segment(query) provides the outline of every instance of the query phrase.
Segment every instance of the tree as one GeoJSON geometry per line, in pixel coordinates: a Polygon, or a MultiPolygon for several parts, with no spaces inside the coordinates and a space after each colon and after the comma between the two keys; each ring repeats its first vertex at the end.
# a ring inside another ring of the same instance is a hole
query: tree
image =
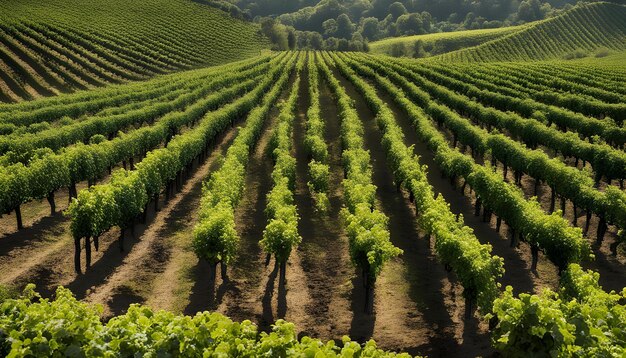
{"type": "Polygon", "coordinates": [[[323,46],[323,38],[319,33],[315,32],[310,32],[309,35],[308,44],[311,49],[317,50],[321,50],[323,46]]]}
{"type": "Polygon", "coordinates": [[[391,15],[388,15],[383,21],[379,22],[379,26],[380,36],[383,37],[391,37],[396,36],[396,22],[391,15]]]}
{"type": "Polygon", "coordinates": [[[348,11],[348,15],[353,19],[361,19],[364,13],[365,12],[372,8],[370,1],[366,0],[354,0],[352,4],[349,6],[348,11]]]}
{"type": "Polygon", "coordinates": [[[422,40],[418,40],[414,42],[413,51],[413,57],[416,58],[420,58],[427,57],[428,55],[424,48],[424,43],[422,40]]]}
{"type": "Polygon", "coordinates": [[[298,29],[302,30],[321,31],[319,25],[330,19],[335,19],[346,11],[345,7],[336,0],[330,0],[321,2],[312,9],[313,11],[309,16],[309,12],[297,13],[303,17],[302,21],[300,21],[303,26],[298,29]]]}
{"type": "Polygon", "coordinates": [[[297,48],[299,49],[308,48],[309,46],[309,39],[311,32],[301,31],[296,31],[296,38],[297,48]]]}
{"type": "Polygon", "coordinates": [[[337,21],[334,19],[328,19],[322,23],[323,34],[328,37],[330,37],[335,36],[335,35],[337,31],[337,21]]]}
{"type": "Polygon", "coordinates": [[[350,40],[349,47],[350,51],[357,51],[359,52],[364,51],[364,40],[361,34],[357,33],[355,33],[352,37],[351,42],[350,40]]]}
{"type": "Polygon", "coordinates": [[[369,40],[374,40],[379,38],[379,20],[374,17],[369,17],[362,20],[361,28],[360,32],[363,37],[369,40]]]}
{"type": "Polygon", "coordinates": [[[351,21],[347,14],[342,14],[337,17],[337,27],[336,36],[342,38],[347,39],[351,38],[354,31],[354,26],[351,21]]]}
{"type": "Polygon", "coordinates": [[[408,12],[406,8],[402,3],[398,2],[395,2],[389,6],[388,11],[393,17],[395,19],[396,19],[401,16],[407,14],[408,12]]]}
{"type": "Polygon", "coordinates": [[[537,0],[525,0],[520,3],[518,10],[518,19],[527,22],[534,21],[542,19],[544,15],[542,11],[540,2],[537,0]]]}
{"type": "Polygon", "coordinates": [[[337,50],[338,46],[338,39],[334,37],[330,37],[324,41],[324,47],[325,49],[330,51],[335,50],[337,50]]]}
{"type": "Polygon", "coordinates": [[[388,10],[390,5],[396,1],[394,0],[373,0],[372,3],[372,7],[368,13],[371,16],[373,16],[379,19],[381,19],[385,18],[388,14],[388,10]]]}
{"type": "Polygon", "coordinates": [[[427,32],[424,28],[424,24],[420,15],[416,13],[411,14],[406,14],[399,17],[396,23],[397,27],[397,35],[401,36],[406,35],[414,35],[423,34],[427,32]]]}
{"type": "Polygon", "coordinates": [[[289,28],[291,29],[288,29],[287,39],[288,47],[290,50],[294,50],[296,47],[296,38],[295,31],[293,28],[289,28]]]}
{"type": "Polygon", "coordinates": [[[261,30],[264,35],[269,38],[272,45],[272,50],[285,50],[289,49],[288,31],[286,26],[283,25],[275,20],[271,18],[265,18],[260,21],[261,26],[261,30]]]}
{"type": "Polygon", "coordinates": [[[350,51],[349,42],[347,39],[341,38],[343,39],[339,39],[337,47],[338,52],[339,51],[350,51]]]}

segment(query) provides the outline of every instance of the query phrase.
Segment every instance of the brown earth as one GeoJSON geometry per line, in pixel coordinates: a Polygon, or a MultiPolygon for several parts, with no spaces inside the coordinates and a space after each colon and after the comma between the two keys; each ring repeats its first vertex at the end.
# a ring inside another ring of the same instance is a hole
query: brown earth
{"type": "MultiPolygon", "coordinates": [[[[354,100],[365,129],[365,144],[371,155],[378,208],[388,216],[392,243],[405,251],[385,266],[376,283],[373,314],[366,314],[363,282],[350,261],[347,238],[341,227],[339,213],[343,204],[340,126],[337,107],[328,87],[322,80],[320,88],[322,115],[326,120],[326,139],[330,155],[330,211],[325,214],[316,211],[308,187],[308,156],[303,146],[309,97],[305,70],[302,80],[294,130],[294,154],[297,160],[295,200],[300,217],[299,228],[303,243],[289,257],[286,284],[279,283],[278,270],[272,258],[269,262],[259,244],[267,221],[264,212],[267,192],[271,189],[272,159],[266,151],[279,107],[272,110],[249,162],[243,198],[236,212],[237,229],[241,237],[239,255],[230,267],[225,282],[218,273],[214,288],[209,285],[207,264],[197,259],[190,247],[203,182],[215,169],[238,131],[234,128],[221,136],[215,148],[205,161],[196,165],[178,192],[168,202],[161,196],[160,211],[155,213],[151,204],[146,225],[137,224],[134,240],[127,232],[126,251],[120,254],[117,244],[119,229],[112,230],[101,238],[100,252],[94,252],[92,268],[87,274],[75,275],[72,264],[72,243],[68,220],[59,212],[50,217],[47,200],[35,201],[22,207],[25,229],[16,233],[14,213],[0,218],[0,283],[20,286],[34,281],[45,296],[50,296],[57,285],[69,286],[80,299],[104,305],[106,317],[124,312],[130,303],[144,303],[156,309],[165,309],[191,314],[203,310],[219,311],[236,320],[250,319],[267,331],[277,319],[284,318],[295,323],[300,333],[328,340],[348,335],[361,342],[374,338],[381,348],[439,357],[493,356],[486,323],[476,315],[466,320],[461,284],[435,258],[434,242],[427,240],[417,227],[415,212],[406,195],[396,190],[381,142],[381,136],[371,111],[352,85],[335,70],[336,75],[354,100]]],[[[428,165],[428,178],[436,193],[442,193],[454,213],[461,213],[480,241],[492,245],[494,254],[504,258],[506,272],[501,283],[514,286],[515,292],[537,292],[544,287],[557,287],[558,279],[555,267],[541,254],[537,273],[530,272],[531,254],[526,243],[511,249],[507,224],[503,224],[499,233],[495,231],[495,219],[485,222],[473,212],[474,195],[468,190],[461,192],[461,183],[444,178],[429,149],[418,138],[405,113],[382,91],[378,94],[390,106],[405,134],[405,140],[420,157],[420,163],[428,165]]],[[[616,233],[611,229],[602,245],[593,245],[597,260],[584,264],[599,271],[604,288],[617,289],[625,286],[624,257],[611,255],[610,248],[616,233]]],[[[549,206],[549,188],[542,184],[539,188],[539,199],[545,209],[549,206]]],[[[57,211],[67,208],[67,189],[57,193],[57,211]]],[[[532,194],[534,180],[524,175],[522,188],[528,196],[532,194]]],[[[573,220],[571,203],[567,203],[566,218],[573,220]]],[[[584,213],[579,210],[578,225],[584,225],[584,213]]],[[[589,233],[594,233],[598,222],[594,217],[589,233]]],[[[280,97],[286,99],[287,89],[280,97]]]]}

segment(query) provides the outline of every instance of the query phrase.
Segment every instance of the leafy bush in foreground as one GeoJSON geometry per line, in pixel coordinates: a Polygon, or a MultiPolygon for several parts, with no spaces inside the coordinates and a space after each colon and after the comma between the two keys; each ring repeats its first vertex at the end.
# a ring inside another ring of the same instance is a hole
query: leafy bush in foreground
{"type": "Polygon", "coordinates": [[[127,356],[158,357],[173,356],[190,357],[237,356],[254,357],[258,356],[275,357],[297,356],[306,357],[409,357],[409,354],[397,354],[379,350],[373,340],[363,345],[352,341],[347,337],[342,338],[343,347],[339,347],[332,341],[325,343],[317,339],[306,337],[298,340],[294,324],[281,320],[277,321],[270,333],[260,332],[251,321],[235,322],[218,313],[201,312],[193,316],[176,315],[166,311],[153,311],[147,307],[139,305],[131,305],[127,313],[112,319],[105,325],[100,320],[101,307],[88,305],[77,300],[67,288],[58,287],[55,300],[42,299],[34,290],[34,285],[28,285],[20,298],[7,300],[0,305],[0,354],[10,357],[28,356],[41,357],[127,356]]]}
{"type": "Polygon", "coordinates": [[[506,356],[523,357],[549,354],[553,357],[624,357],[626,353],[626,308],[623,304],[626,300],[626,289],[618,293],[604,291],[599,284],[599,274],[591,271],[584,271],[578,264],[571,264],[562,276],[560,293],[546,288],[540,295],[520,294],[516,299],[509,285],[501,297],[495,300],[493,319],[496,324],[492,332],[493,346],[506,356]]]}

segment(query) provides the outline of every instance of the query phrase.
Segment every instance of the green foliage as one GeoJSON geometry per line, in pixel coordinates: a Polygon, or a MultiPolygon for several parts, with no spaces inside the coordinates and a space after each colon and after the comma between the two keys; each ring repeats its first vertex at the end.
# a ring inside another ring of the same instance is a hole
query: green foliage
{"type": "Polygon", "coordinates": [[[355,265],[359,267],[365,272],[368,286],[374,283],[384,264],[391,259],[401,254],[402,250],[394,246],[390,241],[390,235],[387,227],[388,219],[385,214],[374,208],[376,187],[372,182],[372,177],[369,152],[364,149],[363,132],[364,130],[353,103],[343,87],[328,68],[326,62],[335,63],[333,59],[325,52],[323,60],[318,54],[316,60],[318,68],[329,85],[336,98],[341,122],[342,158],[345,175],[343,182],[345,207],[342,211],[342,220],[349,238],[351,259],[355,265]]]}
{"type": "MultiPolygon", "coordinates": [[[[469,62],[482,61],[516,61],[540,60],[560,58],[581,58],[600,48],[619,49],[623,50],[626,46],[623,34],[626,29],[626,22],[619,20],[626,16],[626,6],[604,2],[584,3],[554,17],[533,23],[510,35],[472,47],[452,52],[439,56],[439,60],[469,62]]],[[[529,3],[539,4],[537,0],[528,0],[520,3],[520,12],[522,7],[528,8],[529,3]]],[[[531,21],[541,16],[525,10],[531,21]]]]}
{"type": "Polygon", "coordinates": [[[351,257],[357,267],[367,268],[368,279],[373,282],[381,271],[384,263],[397,256],[402,254],[402,250],[394,246],[390,241],[390,235],[388,229],[388,219],[385,214],[377,210],[371,210],[368,203],[358,203],[354,210],[342,209],[342,217],[349,241],[349,246],[351,257]]]}
{"type": "Polygon", "coordinates": [[[310,105],[307,111],[306,131],[304,141],[304,145],[310,157],[308,166],[310,178],[308,186],[314,200],[317,212],[324,213],[328,211],[330,204],[327,193],[329,192],[330,168],[328,162],[329,153],[325,138],[325,124],[320,115],[321,109],[320,105],[319,80],[319,74],[314,53],[309,53],[307,63],[307,73],[309,81],[309,91],[310,105]]]}
{"type": "Polygon", "coordinates": [[[561,289],[559,293],[546,289],[539,295],[520,294],[518,298],[513,297],[512,288],[508,287],[504,294],[494,302],[494,314],[497,324],[492,334],[494,346],[506,356],[526,356],[530,354],[549,354],[553,356],[566,357],[574,356],[581,357],[618,357],[623,355],[626,344],[625,324],[626,310],[623,303],[626,298],[626,291],[619,293],[603,291],[598,283],[599,275],[591,271],[583,271],[580,266],[573,264],[568,267],[561,279],[561,289]]]}
{"type": "Polygon", "coordinates": [[[213,206],[209,215],[205,215],[194,229],[192,246],[195,253],[201,258],[212,264],[223,262],[227,264],[231,262],[236,253],[239,237],[235,225],[234,211],[232,210],[231,206],[224,202],[219,202],[217,205],[213,206]]]}
{"type": "Polygon", "coordinates": [[[277,118],[276,128],[273,133],[273,155],[275,162],[272,174],[273,186],[267,196],[266,212],[268,219],[260,244],[268,254],[273,254],[277,262],[282,264],[286,263],[293,248],[298,246],[302,239],[298,232],[298,224],[299,218],[293,196],[295,185],[296,159],[290,154],[294,146],[293,139],[293,126],[295,118],[295,113],[300,85],[300,75],[306,58],[305,54],[300,54],[296,67],[296,77],[295,82],[291,88],[287,99],[282,105],[277,118]]]}
{"type": "MultiPolygon", "coordinates": [[[[145,208],[150,198],[159,194],[160,190],[171,182],[181,170],[195,159],[207,146],[207,142],[227,127],[241,113],[252,107],[272,81],[273,76],[267,77],[250,92],[233,102],[205,115],[205,111],[214,106],[214,102],[232,100],[235,94],[231,88],[207,98],[206,102],[201,101],[185,112],[175,113],[168,117],[172,122],[161,122],[167,129],[170,125],[178,126],[189,121],[201,119],[199,124],[185,134],[174,137],[165,147],[153,150],[137,165],[135,170],[123,175],[114,176],[114,180],[107,184],[95,186],[89,189],[93,194],[79,194],[78,199],[73,201],[67,212],[72,219],[71,229],[75,238],[90,237],[97,237],[113,226],[124,227],[145,208]]],[[[253,82],[246,82],[239,91],[253,85],[253,82]]]]}
{"type": "Polygon", "coordinates": [[[239,202],[244,189],[246,170],[250,152],[259,138],[265,120],[270,110],[278,99],[282,90],[286,84],[297,58],[302,56],[290,54],[274,62],[270,72],[260,86],[254,98],[250,98],[250,111],[246,120],[246,126],[240,130],[233,143],[229,148],[219,170],[212,173],[203,190],[199,215],[199,221],[194,230],[194,239],[193,243],[194,251],[199,258],[208,260],[212,263],[223,262],[228,264],[236,254],[237,245],[239,237],[235,229],[234,218],[234,211],[239,202]]]}
{"type": "Polygon", "coordinates": [[[55,301],[43,300],[34,290],[34,285],[28,285],[20,298],[5,300],[0,306],[0,328],[9,334],[7,340],[10,344],[10,351],[8,357],[33,356],[37,357],[64,356],[76,357],[83,356],[88,349],[88,345],[96,338],[103,328],[99,318],[102,309],[83,304],[76,300],[69,290],[61,287],[57,289],[55,301]]]}
{"type": "MultiPolygon", "coordinates": [[[[259,76],[266,69],[268,57],[260,59],[225,66],[219,70],[214,69],[195,71],[180,76],[179,87],[186,80],[200,89],[188,94],[182,94],[186,88],[179,89],[180,101],[172,105],[166,102],[159,111],[152,110],[150,103],[146,108],[110,116],[95,116],[63,126],[51,128],[28,136],[14,135],[4,136],[2,144],[13,143],[9,154],[15,150],[25,153],[19,160],[24,160],[27,166],[8,155],[3,158],[10,162],[0,169],[0,208],[6,213],[31,200],[44,198],[59,189],[83,181],[94,181],[102,176],[108,168],[153,149],[167,141],[171,133],[202,118],[206,111],[212,110],[250,89],[255,84],[255,80],[246,78],[259,76]],[[119,129],[149,121],[161,114],[165,114],[156,123],[123,133],[109,140],[100,134],[91,135],[100,132],[111,135],[119,129]],[[72,145],[74,141],[88,139],[90,143],[86,145],[81,143],[72,145]],[[229,69],[243,70],[237,73],[230,73],[229,69]],[[222,89],[216,93],[208,95],[211,90],[222,89]],[[217,74],[221,70],[226,70],[224,74],[217,74]],[[207,77],[213,77],[210,81],[206,81],[207,77]],[[56,154],[52,149],[60,149],[56,154]],[[177,113],[176,108],[183,109],[177,113]]],[[[105,97],[112,95],[110,90],[96,90],[93,101],[89,98],[85,103],[79,95],[62,96],[57,99],[29,102],[25,108],[33,109],[32,116],[22,118],[26,123],[59,118],[64,107],[68,106],[79,113],[86,113],[108,105],[115,105],[120,98],[112,97],[109,103],[105,97]]],[[[159,152],[148,152],[146,160],[137,166],[144,169],[138,171],[148,196],[154,196],[163,185],[163,181],[172,177],[171,169],[177,166],[176,161],[185,158],[168,155],[167,162],[160,163],[160,159],[151,159],[159,152]]],[[[168,90],[169,78],[144,83],[147,94],[159,96],[161,91],[153,92],[153,88],[163,87],[168,90]]],[[[132,100],[132,95],[137,89],[136,85],[121,86],[122,98],[132,100]]],[[[5,120],[15,120],[10,111],[5,120]]],[[[15,110],[24,106],[20,105],[10,106],[15,110]]]]}
{"type": "MultiPolygon", "coordinates": [[[[611,187],[605,192],[595,188],[594,181],[587,172],[579,170],[555,158],[551,158],[541,150],[528,148],[519,142],[500,134],[493,134],[476,126],[470,121],[443,105],[430,101],[430,95],[463,113],[470,113],[479,122],[483,121],[500,129],[517,133],[531,145],[537,142],[537,132],[542,133],[540,143],[553,147],[561,143],[557,148],[567,153],[575,153],[593,162],[597,177],[623,177],[626,173],[621,172],[624,167],[615,163],[626,163],[624,153],[605,144],[590,144],[572,135],[564,134],[556,128],[548,127],[510,112],[502,112],[478,103],[474,99],[502,109],[515,108],[535,117],[539,117],[539,108],[545,109],[550,119],[567,128],[575,128],[584,134],[603,133],[608,138],[616,138],[616,143],[621,143],[617,138],[622,136],[609,134],[623,132],[619,127],[598,120],[526,101],[522,103],[510,97],[502,96],[484,91],[460,81],[448,78],[424,66],[416,66],[403,62],[403,66],[392,65],[387,62],[384,67],[391,67],[398,73],[392,77],[402,84],[412,98],[417,101],[436,122],[448,128],[461,143],[470,146],[475,153],[483,155],[489,151],[492,159],[496,159],[520,173],[525,173],[546,183],[561,196],[570,200],[580,208],[593,212],[621,229],[626,222],[622,216],[622,202],[626,202],[626,193],[611,187]],[[468,94],[465,97],[437,84],[441,83],[468,94]],[[406,76],[420,86],[409,84],[401,75],[406,76]],[[530,104],[532,109],[525,109],[530,104]]],[[[510,200],[496,199],[505,202],[515,201],[523,203],[523,194],[502,189],[510,200]]],[[[464,176],[472,169],[464,164],[465,170],[450,170],[455,176],[464,176]]],[[[491,190],[495,190],[496,176],[492,175],[491,190]]],[[[504,219],[511,223],[519,222],[514,216],[504,219]]],[[[375,68],[383,69],[380,63],[374,63],[375,68]]],[[[490,200],[482,197],[489,208],[490,200]]],[[[539,237],[549,235],[543,232],[539,237]]],[[[519,227],[529,227],[520,223],[519,227]]],[[[448,68],[447,73],[454,71],[448,68]]]]}
{"type": "Polygon", "coordinates": [[[292,323],[280,320],[273,325],[270,332],[258,332],[258,328],[249,321],[235,322],[218,313],[201,312],[193,316],[176,315],[166,311],[153,311],[147,307],[135,304],[130,306],[126,314],[114,317],[105,324],[100,319],[101,307],[88,305],[77,300],[68,289],[59,286],[54,300],[43,299],[35,293],[33,285],[29,285],[20,298],[6,300],[0,304],[0,352],[9,357],[30,356],[34,357],[135,356],[153,357],[168,356],[194,357],[227,356],[271,356],[276,357],[299,356],[354,357],[411,357],[407,354],[398,354],[377,349],[374,340],[362,345],[344,336],[340,347],[332,341],[326,342],[305,336],[298,340],[295,327],[292,323]],[[7,336],[2,336],[2,332],[7,332],[7,336]]]}
{"type": "MultiPolygon", "coordinates": [[[[481,245],[471,229],[464,226],[462,218],[457,219],[441,195],[436,196],[426,177],[426,168],[420,165],[417,156],[413,154],[413,148],[405,146],[403,131],[398,125],[389,107],[382,101],[374,88],[360,77],[343,62],[344,58],[335,57],[335,61],[340,70],[355,86],[363,95],[368,105],[376,115],[377,124],[383,135],[382,143],[397,186],[405,188],[412,196],[419,216],[418,223],[421,229],[435,238],[435,249],[439,260],[451,267],[463,285],[465,298],[477,303],[484,312],[490,312],[492,303],[499,293],[498,279],[503,273],[503,259],[497,256],[491,256],[491,245],[481,245]]],[[[359,71],[364,72],[378,80],[384,80],[372,71],[347,61],[359,71]]],[[[390,95],[402,99],[402,95],[396,90],[390,95]]]]}
{"type": "Polygon", "coordinates": [[[328,192],[329,188],[329,184],[328,180],[329,176],[329,169],[328,165],[320,163],[314,160],[309,162],[309,170],[311,178],[310,184],[314,192],[328,192]]]}

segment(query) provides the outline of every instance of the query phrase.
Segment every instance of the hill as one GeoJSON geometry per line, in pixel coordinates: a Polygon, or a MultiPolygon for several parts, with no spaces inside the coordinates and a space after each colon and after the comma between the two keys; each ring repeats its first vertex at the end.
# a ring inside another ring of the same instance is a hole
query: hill
{"type": "Polygon", "coordinates": [[[214,65],[241,59],[258,54],[265,46],[266,42],[259,34],[257,25],[232,18],[214,8],[185,0],[95,0],[91,1],[71,0],[5,0],[3,4],[3,13],[0,17],[0,102],[13,102],[114,83],[150,78],[154,75],[202,66],[214,65]]]}
{"type": "Polygon", "coordinates": [[[472,62],[477,61],[518,61],[555,59],[559,58],[584,56],[602,48],[613,50],[626,50],[626,6],[609,3],[594,3],[575,7],[571,10],[563,14],[553,18],[537,22],[521,30],[474,47],[456,51],[441,55],[437,59],[448,61],[472,62]]]}
{"type": "Polygon", "coordinates": [[[370,52],[376,54],[384,54],[391,55],[396,57],[401,56],[414,57],[414,46],[417,41],[422,41],[425,53],[423,57],[434,56],[461,49],[476,46],[489,41],[503,37],[514,32],[520,31],[525,25],[488,29],[469,30],[418,35],[402,37],[394,37],[381,40],[370,43],[370,52]]]}

